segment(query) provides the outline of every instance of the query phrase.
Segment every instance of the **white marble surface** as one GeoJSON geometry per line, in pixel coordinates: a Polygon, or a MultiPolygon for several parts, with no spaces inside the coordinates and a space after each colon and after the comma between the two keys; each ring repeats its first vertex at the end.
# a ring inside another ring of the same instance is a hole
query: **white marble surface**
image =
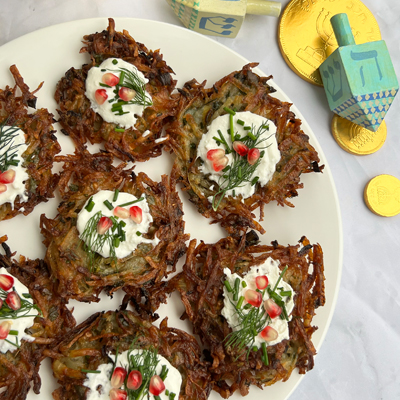
{"type": "MultiPolygon", "coordinates": [[[[316,359],[316,366],[303,380],[289,400],[340,399],[400,399],[400,318],[400,299],[398,287],[400,283],[400,215],[390,218],[379,217],[369,211],[363,202],[363,189],[367,182],[375,176],[384,173],[400,177],[400,121],[399,98],[395,100],[386,118],[388,136],[383,148],[373,155],[358,157],[344,152],[336,143],[330,133],[331,113],[328,108],[323,90],[302,80],[289,69],[280,54],[277,38],[278,20],[269,17],[247,16],[237,39],[214,39],[239,53],[251,61],[258,61],[262,70],[273,75],[276,82],[298,107],[316,135],[330,164],[338,192],[343,220],[344,248],[343,274],[337,305],[329,331],[316,359]]],[[[0,45],[43,27],[77,19],[97,17],[134,17],[161,21],[177,25],[181,24],[164,0],[0,0],[0,45]]],[[[388,47],[398,76],[400,77],[400,2],[396,0],[363,0],[375,16],[388,47]]],[[[286,5],[290,1],[282,0],[282,6],[286,5]]]]}

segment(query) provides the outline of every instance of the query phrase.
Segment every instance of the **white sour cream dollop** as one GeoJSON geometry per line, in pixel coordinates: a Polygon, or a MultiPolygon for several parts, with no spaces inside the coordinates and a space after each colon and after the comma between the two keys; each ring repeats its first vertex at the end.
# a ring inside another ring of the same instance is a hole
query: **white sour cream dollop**
{"type": "MultiPolygon", "coordinates": [[[[111,385],[110,378],[113,368],[112,362],[107,364],[101,364],[97,369],[101,373],[88,373],[86,379],[82,384],[90,389],[87,394],[87,400],[110,400],[109,393],[112,388],[111,385]]],[[[159,375],[162,370],[162,366],[165,365],[168,369],[168,373],[164,382],[166,389],[165,391],[159,395],[161,399],[169,400],[169,396],[166,395],[166,390],[168,391],[176,394],[175,400],[179,398],[180,389],[182,381],[182,377],[178,370],[169,363],[169,361],[159,354],[157,355],[158,363],[155,374],[159,375]]],[[[129,351],[126,351],[118,355],[117,362],[117,366],[125,368],[129,365],[128,360],[128,355],[129,351]]],[[[132,350],[131,354],[133,355],[143,353],[143,350],[132,350]]],[[[115,356],[110,354],[110,358],[115,362],[115,356]]],[[[141,397],[144,398],[145,394],[141,397]]]]}
{"type": "MultiPolygon", "coordinates": [[[[263,265],[251,267],[249,272],[242,278],[236,273],[231,273],[230,269],[226,268],[224,270],[226,277],[232,288],[235,286],[236,277],[245,282],[247,285],[244,289],[241,282],[239,286],[239,293],[238,298],[245,295],[245,292],[249,289],[256,290],[255,278],[258,276],[266,275],[272,288],[274,287],[281,273],[278,261],[268,258],[263,265]]],[[[235,307],[231,302],[234,296],[224,287],[224,305],[222,313],[231,328],[235,331],[240,330],[240,322],[235,307]]],[[[267,345],[273,345],[278,343],[285,339],[289,339],[289,334],[288,321],[279,317],[276,317],[266,324],[263,328],[268,325],[275,329],[278,333],[278,338],[267,343],[267,345]]],[[[289,298],[284,296],[286,310],[290,320],[292,311],[294,307],[293,295],[289,298]]],[[[278,286],[283,287],[285,291],[290,291],[294,294],[293,290],[290,285],[281,279],[278,286]]],[[[255,338],[254,345],[260,348],[262,344],[265,340],[258,334],[255,338]]],[[[267,291],[264,292],[263,302],[269,298],[267,291]]],[[[248,310],[243,309],[243,313],[248,313],[248,310]]],[[[247,304],[245,300],[244,305],[247,304]]]]}
{"type": "MultiPolygon", "coordinates": [[[[153,221],[146,198],[144,195],[142,201],[123,207],[128,210],[133,206],[139,206],[142,210],[142,221],[139,225],[130,218],[119,218],[118,221],[123,221],[127,224],[123,229],[125,232],[126,240],[120,243],[115,252],[117,258],[124,258],[133,252],[140,243],[148,243],[156,246],[160,240],[156,237],[153,239],[146,239],[141,235],[148,232],[149,227],[153,221]],[[137,232],[141,233],[138,236],[137,232]]],[[[86,203],[78,215],[77,224],[77,228],[81,237],[90,218],[100,211],[104,217],[114,217],[114,209],[110,210],[104,203],[107,199],[114,207],[137,200],[136,196],[121,191],[118,196],[117,201],[113,202],[114,192],[107,190],[102,190],[91,197],[94,204],[93,208],[89,213],[85,207],[89,204],[90,198],[86,203]]],[[[102,256],[106,258],[110,257],[110,247],[107,241],[98,253],[102,256]]]]}
{"type": "MultiPolygon", "coordinates": [[[[32,327],[34,323],[34,318],[38,315],[38,311],[33,307],[28,314],[33,316],[15,319],[1,319],[0,322],[8,321],[12,324],[10,328],[11,331],[18,331],[18,335],[9,335],[6,339],[10,342],[0,339],[0,352],[5,353],[8,351],[13,352],[19,348],[8,342],[16,343],[16,344],[20,345],[22,340],[30,342],[34,341],[36,339],[30,335],[25,333],[25,329],[32,327]]],[[[20,282],[13,276],[14,282],[14,287],[19,296],[25,300],[32,302],[32,300],[23,298],[22,294],[29,294],[29,292],[25,285],[20,282]]],[[[0,274],[12,276],[13,275],[8,274],[5,268],[0,268],[0,274]]],[[[10,289],[8,293],[12,291],[14,289],[10,289]]]]}
{"type": "MultiPolygon", "coordinates": [[[[272,177],[275,171],[276,165],[281,157],[276,138],[276,126],[272,121],[246,110],[245,112],[237,112],[233,117],[235,134],[239,134],[242,138],[248,134],[244,127],[245,126],[254,127],[255,131],[263,124],[268,124],[269,128],[260,137],[260,139],[267,139],[257,146],[261,151],[265,151],[265,155],[263,156],[259,165],[255,171],[253,177],[259,177],[258,183],[264,187],[272,177]],[[244,126],[237,124],[238,119],[244,121],[244,126]]],[[[223,145],[219,146],[213,137],[219,138],[218,130],[220,130],[228,145],[232,147],[231,135],[227,132],[230,127],[229,114],[225,114],[213,120],[208,128],[208,131],[202,137],[197,149],[197,156],[203,160],[203,164],[199,169],[205,175],[210,174],[208,178],[218,183],[222,183],[222,179],[223,171],[217,172],[213,169],[212,161],[207,159],[207,151],[214,149],[226,149],[223,145]]],[[[234,189],[236,195],[242,195],[243,198],[247,198],[254,194],[257,185],[251,185],[251,182],[244,182],[242,185],[226,192],[226,196],[232,196],[234,189]]],[[[225,154],[229,161],[228,165],[231,165],[233,160],[233,153],[225,154]]]]}
{"type": "MultiPolygon", "coordinates": [[[[103,84],[102,79],[103,75],[107,73],[111,73],[120,78],[122,68],[124,68],[136,75],[145,85],[148,81],[140,71],[133,65],[121,59],[115,58],[109,58],[101,63],[99,67],[94,66],[89,70],[86,81],[86,90],[85,95],[90,100],[92,109],[96,112],[107,122],[117,124],[121,127],[130,128],[134,126],[136,122],[136,115],[142,116],[145,107],[140,104],[127,104],[122,107],[123,112],[127,112],[127,113],[120,115],[112,111],[112,106],[115,102],[110,103],[109,101],[115,97],[115,86],[111,87],[104,87],[99,84],[103,84]],[[107,100],[102,104],[98,104],[95,97],[95,93],[97,89],[105,90],[107,95],[107,100]]],[[[145,92],[147,100],[151,102],[151,95],[147,92],[145,92]]]]}
{"type": "MultiPolygon", "coordinates": [[[[7,169],[16,171],[14,182],[5,184],[7,188],[6,192],[0,193],[0,205],[7,203],[11,204],[12,210],[14,207],[14,201],[19,196],[21,202],[24,202],[28,200],[28,194],[26,191],[25,183],[29,178],[26,168],[22,166],[24,161],[22,155],[28,147],[25,142],[25,134],[20,128],[15,133],[16,135],[10,144],[0,150],[0,156],[2,156],[10,147],[17,146],[15,159],[20,161],[19,162],[18,166],[11,166],[7,169]]],[[[13,128],[8,126],[3,126],[3,132],[11,128],[13,128]]],[[[13,153],[14,149],[10,152],[13,153]]]]}

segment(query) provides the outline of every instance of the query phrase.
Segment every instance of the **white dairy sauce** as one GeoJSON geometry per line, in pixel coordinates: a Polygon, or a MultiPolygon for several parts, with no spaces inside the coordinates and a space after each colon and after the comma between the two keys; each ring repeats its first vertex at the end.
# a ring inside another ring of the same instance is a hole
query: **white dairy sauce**
{"type": "MultiPolygon", "coordinates": [[[[87,373],[87,378],[82,384],[90,389],[87,394],[86,400],[109,400],[109,391],[112,389],[110,379],[113,368],[112,362],[107,364],[101,364],[97,369],[101,373],[87,373]]],[[[159,375],[162,370],[162,366],[165,365],[168,369],[168,373],[164,382],[166,390],[158,396],[162,399],[168,400],[169,398],[165,393],[167,390],[176,394],[175,400],[179,398],[180,389],[182,381],[182,377],[178,370],[169,363],[169,361],[159,354],[157,355],[158,363],[156,370],[156,374],[159,375]]],[[[117,362],[117,366],[125,368],[128,366],[128,355],[129,351],[126,351],[118,355],[117,362]]],[[[139,354],[143,352],[143,350],[132,350],[132,354],[139,354]]],[[[115,356],[110,354],[110,358],[115,362],[115,356]]],[[[149,395],[152,399],[155,396],[149,395]]]]}
{"type": "MultiPolygon", "coordinates": [[[[38,312],[34,307],[29,311],[29,315],[34,315],[31,317],[27,317],[15,319],[1,319],[0,322],[7,321],[11,322],[10,330],[18,331],[18,335],[8,335],[6,339],[13,343],[17,343],[20,345],[22,340],[31,342],[36,339],[30,335],[25,333],[25,329],[32,327],[34,323],[34,319],[38,312]]],[[[14,282],[14,286],[15,290],[22,299],[22,294],[29,294],[29,292],[25,285],[20,282],[13,276],[14,282]]],[[[8,351],[15,352],[18,348],[5,340],[0,340],[0,352],[5,353],[8,351]]],[[[0,274],[12,276],[13,275],[8,274],[5,268],[0,268],[0,274]]],[[[23,299],[31,302],[33,301],[30,299],[23,299]]],[[[13,290],[12,288],[7,292],[11,292],[13,290]]]]}
{"type": "MultiPolygon", "coordinates": [[[[140,71],[133,65],[121,59],[113,58],[109,58],[101,63],[99,67],[94,66],[89,70],[86,81],[86,90],[85,94],[91,103],[91,108],[101,116],[106,122],[118,124],[120,127],[129,128],[133,127],[137,121],[135,115],[142,116],[145,106],[138,104],[128,104],[123,106],[122,108],[124,112],[128,112],[127,114],[119,115],[111,111],[112,104],[108,100],[115,98],[115,86],[110,88],[101,86],[103,74],[111,73],[120,78],[121,68],[125,68],[138,76],[143,83],[147,83],[148,81],[140,71]],[[98,104],[95,98],[95,92],[99,89],[104,89],[108,96],[106,101],[102,105],[98,104]],[[113,64],[113,60],[117,60],[117,64],[113,64]]],[[[151,100],[151,95],[146,91],[146,96],[150,102],[151,100]]]]}
{"type": "MultiPolygon", "coordinates": [[[[16,173],[14,182],[6,184],[7,188],[6,192],[0,193],[0,205],[7,203],[11,204],[12,210],[14,207],[14,203],[15,199],[19,196],[21,202],[24,202],[28,200],[28,194],[26,191],[25,183],[29,178],[26,168],[22,166],[24,161],[22,155],[28,147],[25,142],[25,133],[19,128],[17,132],[16,130],[17,136],[13,140],[13,145],[19,145],[16,149],[16,158],[19,162],[18,166],[11,166],[7,169],[13,169],[16,173]]],[[[6,148],[0,149],[0,155],[3,155],[9,147],[8,145],[6,148]]],[[[3,129],[9,128],[7,125],[3,129]]]]}
{"type": "MultiPolygon", "coordinates": [[[[261,138],[268,139],[260,144],[260,151],[265,151],[265,154],[252,177],[260,177],[258,182],[261,186],[265,186],[272,177],[275,171],[276,165],[281,157],[276,138],[276,127],[274,123],[265,118],[245,110],[245,112],[237,112],[233,117],[235,134],[238,133],[242,137],[246,135],[246,131],[244,130],[244,126],[254,126],[256,131],[264,123],[268,123],[269,129],[262,134],[261,138]],[[241,127],[236,121],[239,119],[244,121],[245,125],[241,127]]],[[[217,172],[213,169],[212,162],[207,159],[207,151],[214,149],[226,149],[223,145],[218,146],[213,136],[219,138],[218,130],[220,130],[226,141],[231,148],[232,144],[231,136],[227,132],[230,126],[229,121],[229,113],[215,118],[208,127],[208,131],[202,137],[197,149],[197,156],[201,158],[204,162],[200,169],[203,174],[210,174],[208,178],[218,183],[224,172],[217,172]]],[[[226,196],[232,196],[235,189],[235,195],[242,195],[243,198],[247,198],[254,194],[257,185],[252,186],[250,182],[244,182],[243,186],[235,188],[226,192],[226,196]]],[[[229,161],[228,165],[231,165],[233,160],[233,154],[225,154],[229,161]]],[[[212,201],[212,197],[208,200],[212,201]]]]}
{"type": "MultiPolygon", "coordinates": [[[[249,272],[242,278],[236,273],[231,274],[231,272],[227,267],[223,270],[232,288],[234,286],[236,278],[240,278],[241,282],[245,281],[247,285],[244,289],[241,283],[239,286],[239,293],[238,298],[244,295],[248,289],[256,290],[255,278],[258,276],[266,275],[269,281],[269,285],[273,288],[281,273],[278,261],[268,258],[263,265],[251,267],[249,272]]],[[[233,297],[232,293],[229,293],[224,285],[224,305],[222,314],[226,319],[230,327],[235,331],[240,329],[239,320],[234,305],[232,305],[233,297]]],[[[278,316],[264,326],[268,325],[275,329],[278,333],[277,339],[266,343],[268,345],[273,345],[278,343],[285,339],[289,339],[289,334],[288,321],[282,319],[278,316]]],[[[293,295],[289,298],[283,297],[286,302],[285,306],[290,320],[292,311],[294,307],[293,295]]],[[[293,290],[290,285],[281,279],[278,286],[283,287],[285,291],[291,290],[294,295],[293,290]]],[[[258,334],[255,338],[254,345],[260,348],[262,343],[266,341],[258,334]]],[[[268,292],[264,293],[263,302],[269,298],[268,292]]],[[[242,309],[245,314],[250,311],[242,309]]],[[[244,305],[247,304],[245,300],[244,305]]]]}
{"type": "MultiPolygon", "coordinates": [[[[123,220],[126,224],[124,228],[126,236],[126,240],[119,245],[115,250],[117,258],[124,258],[133,252],[140,243],[149,243],[156,247],[160,240],[156,237],[153,239],[145,239],[142,235],[138,236],[137,233],[146,234],[153,221],[146,198],[143,195],[143,200],[125,207],[128,211],[133,206],[139,206],[142,210],[142,223],[136,224],[130,217],[125,219],[119,219],[118,221],[123,220]]],[[[106,199],[115,207],[138,199],[129,193],[121,192],[119,193],[117,201],[113,202],[114,191],[104,190],[93,195],[93,201],[95,204],[93,208],[90,212],[85,209],[90,199],[86,203],[78,215],[77,223],[77,227],[80,237],[85,229],[87,223],[91,217],[95,215],[100,210],[102,215],[107,217],[114,216],[114,211],[109,209],[103,204],[106,199]]],[[[99,254],[104,257],[110,257],[110,248],[108,243],[106,242],[99,254]]]]}

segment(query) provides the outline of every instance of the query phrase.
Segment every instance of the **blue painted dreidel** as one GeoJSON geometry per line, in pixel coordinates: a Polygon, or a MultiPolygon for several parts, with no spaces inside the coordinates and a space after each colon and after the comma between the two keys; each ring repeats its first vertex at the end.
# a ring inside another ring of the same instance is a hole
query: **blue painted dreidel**
{"type": "Polygon", "coordinates": [[[383,40],[356,45],[354,39],[348,19],[347,14],[342,13],[332,17],[331,22],[336,38],[340,47],[326,59],[319,68],[330,108],[333,112],[354,123],[372,131],[377,131],[392,103],[399,89],[398,83],[388,50],[383,40]]]}

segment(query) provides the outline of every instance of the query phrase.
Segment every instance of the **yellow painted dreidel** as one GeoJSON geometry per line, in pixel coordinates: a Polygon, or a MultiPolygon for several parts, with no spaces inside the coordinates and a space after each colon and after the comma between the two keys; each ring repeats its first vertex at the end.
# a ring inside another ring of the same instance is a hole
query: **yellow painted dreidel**
{"type": "Polygon", "coordinates": [[[323,62],[319,68],[330,108],[333,112],[354,123],[372,131],[377,131],[392,103],[399,89],[398,83],[386,44],[383,40],[356,45],[353,36],[347,15],[343,13],[332,17],[331,22],[339,47],[323,62]]]}
{"type": "Polygon", "coordinates": [[[206,35],[234,38],[238,33],[243,22],[246,14],[268,15],[278,17],[281,11],[281,3],[276,1],[256,0],[166,0],[183,24],[190,29],[206,35]]]}

